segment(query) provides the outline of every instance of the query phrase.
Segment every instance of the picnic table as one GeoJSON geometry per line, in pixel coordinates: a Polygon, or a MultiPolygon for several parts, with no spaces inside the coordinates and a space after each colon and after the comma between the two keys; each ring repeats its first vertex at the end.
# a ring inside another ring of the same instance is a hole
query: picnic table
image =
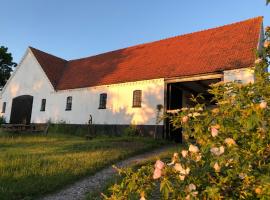
{"type": "Polygon", "coordinates": [[[27,131],[32,132],[43,132],[47,134],[49,126],[49,124],[2,124],[1,127],[3,130],[10,132],[23,132],[27,131]]]}

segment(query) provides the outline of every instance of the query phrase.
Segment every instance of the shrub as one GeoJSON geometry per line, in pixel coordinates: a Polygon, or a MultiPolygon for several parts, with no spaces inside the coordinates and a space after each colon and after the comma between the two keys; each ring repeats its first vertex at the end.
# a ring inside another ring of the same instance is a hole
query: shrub
{"type": "Polygon", "coordinates": [[[123,135],[126,136],[138,136],[139,134],[139,132],[136,126],[137,125],[131,125],[129,126],[123,130],[123,135]]]}
{"type": "Polygon", "coordinates": [[[2,116],[0,118],[0,125],[7,123],[6,122],[6,118],[2,116]]]}
{"type": "Polygon", "coordinates": [[[262,51],[255,62],[255,83],[244,84],[240,84],[236,82],[214,84],[209,92],[214,96],[212,101],[216,102],[216,107],[210,109],[203,104],[198,103],[198,97],[192,99],[197,104],[192,108],[185,108],[173,116],[171,121],[176,128],[183,127],[183,137],[188,145],[182,151],[174,154],[171,162],[166,164],[158,159],[155,166],[147,165],[137,170],[127,169],[119,169],[119,173],[124,177],[122,183],[113,185],[111,189],[112,194],[110,197],[104,196],[104,199],[136,199],[141,198],[141,200],[147,199],[156,187],[159,186],[163,199],[270,199],[270,106],[270,82],[269,75],[266,71],[269,64],[270,52],[270,30],[268,26],[266,33],[266,40],[262,51]],[[195,138],[191,140],[188,138],[195,138]]]}

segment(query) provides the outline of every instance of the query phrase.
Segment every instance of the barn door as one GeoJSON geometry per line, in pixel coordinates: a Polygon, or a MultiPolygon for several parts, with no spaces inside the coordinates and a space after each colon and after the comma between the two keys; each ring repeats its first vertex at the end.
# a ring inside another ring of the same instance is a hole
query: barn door
{"type": "Polygon", "coordinates": [[[10,123],[15,124],[30,124],[32,111],[33,100],[33,96],[27,95],[22,95],[24,96],[19,96],[13,99],[12,104],[11,115],[10,119],[10,123]]]}

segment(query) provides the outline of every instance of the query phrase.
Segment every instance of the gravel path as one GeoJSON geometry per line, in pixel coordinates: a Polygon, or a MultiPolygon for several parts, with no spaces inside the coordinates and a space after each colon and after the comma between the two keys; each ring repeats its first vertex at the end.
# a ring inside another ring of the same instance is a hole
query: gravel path
{"type": "MultiPolygon", "coordinates": [[[[102,170],[93,175],[79,181],[65,188],[54,194],[49,195],[42,198],[41,200],[79,200],[84,199],[86,193],[90,191],[94,191],[102,188],[102,184],[106,182],[106,180],[112,176],[116,172],[111,166],[106,168],[102,170]]],[[[135,156],[119,162],[115,164],[116,166],[121,167],[126,167],[141,161],[146,160],[151,157],[157,155],[162,152],[170,148],[172,146],[167,146],[162,148],[146,153],[135,156]]]]}

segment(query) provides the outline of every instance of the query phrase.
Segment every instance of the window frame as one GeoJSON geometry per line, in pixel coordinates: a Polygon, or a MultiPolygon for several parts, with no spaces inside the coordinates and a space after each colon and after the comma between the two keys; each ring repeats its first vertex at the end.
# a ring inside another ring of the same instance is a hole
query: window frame
{"type": "Polygon", "coordinates": [[[101,92],[99,101],[99,105],[98,109],[106,109],[107,105],[107,97],[108,97],[107,93],[102,93],[101,92]]]}
{"type": "Polygon", "coordinates": [[[66,109],[64,110],[68,111],[71,111],[72,109],[72,96],[68,96],[66,99],[66,109]]]}
{"type": "Polygon", "coordinates": [[[46,111],[46,99],[41,99],[41,104],[40,111],[42,112],[46,111]]]}
{"type": "Polygon", "coordinates": [[[133,96],[132,107],[135,108],[141,108],[142,106],[142,90],[134,90],[133,92],[133,96]]]}
{"type": "Polygon", "coordinates": [[[5,113],[6,111],[6,104],[8,103],[4,102],[3,102],[2,106],[2,110],[1,113],[5,113]]]}

